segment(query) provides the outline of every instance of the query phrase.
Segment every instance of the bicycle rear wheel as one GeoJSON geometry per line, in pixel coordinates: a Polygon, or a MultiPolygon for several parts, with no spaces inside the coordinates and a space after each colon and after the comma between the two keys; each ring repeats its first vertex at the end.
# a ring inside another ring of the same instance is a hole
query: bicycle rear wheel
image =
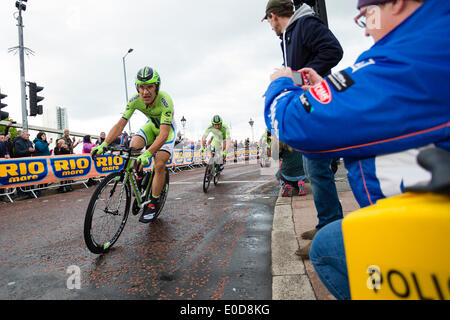
{"type": "Polygon", "coordinates": [[[160,202],[159,209],[155,215],[155,217],[154,219],[158,218],[158,217],[161,213],[167,198],[169,190],[169,171],[167,167],[166,169],[166,178],[165,183],[160,196],[160,202]]]}
{"type": "Polygon", "coordinates": [[[86,213],[84,225],[84,236],[85,242],[89,250],[96,254],[106,253],[115,243],[118,239],[124,228],[128,217],[131,200],[131,195],[129,182],[124,184],[121,172],[115,172],[105,177],[94,192],[89,203],[86,213]]]}

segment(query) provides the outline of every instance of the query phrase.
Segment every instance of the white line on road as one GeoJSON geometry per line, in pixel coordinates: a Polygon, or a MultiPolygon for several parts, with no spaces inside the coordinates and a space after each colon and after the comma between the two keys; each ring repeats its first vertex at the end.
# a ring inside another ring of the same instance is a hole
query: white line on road
{"type": "MultiPolygon", "coordinates": [[[[219,179],[219,184],[230,184],[243,183],[241,184],[248,183],[266,183],[271,181],[269,180],[265,180],[259,181],[253,180],[255,181],[220,181],[219,179]]],[[[190,182],[176,181],[178,182],[170,182],[171,185],[188,185],[197,184],[201,184],[204,182],[200,181],[190,182]]]]}

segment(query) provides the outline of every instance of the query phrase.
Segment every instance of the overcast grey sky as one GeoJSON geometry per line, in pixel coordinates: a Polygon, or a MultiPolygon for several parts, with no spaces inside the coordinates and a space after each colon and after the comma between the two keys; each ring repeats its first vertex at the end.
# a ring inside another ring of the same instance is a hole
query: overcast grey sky
{"type": "MultiPolygon", "coordinates": [[[[69,116],[69,127],[73,131],[97,134],[101,131],[108,131],[119,118],[125,107],[125,94],[122,59],[130,47],[135,50],[126,57],[128,96],[135,94],[134,77],[137,70],[146,65],[153,67],[161,74],[162,89],[171,95],[175,106],[175,116],[179,129],[182,115],[187,119],[186,134],[189,138],[199,139],[214,114],[220,114],[226,123],[232,126],[232,137],[239,140],[252,136],[248,122],[251,117],[255,122],[255,139],[259,138],[265,127],[263,120],[263,94],[268,86],[270,73],[282,64],[282,56],[278,39],[267,22],[260,22],[268,0],[193,0],[189,1],[173,0],[111,0],[107,1],[77,0],[29,0],[23,16],[25,46],[35,51],[35,56],[25,57],[26,79],[46,88],[42,91],[44,111],[47,106],[61,106],[67,108],[69,116]]],[[[17,122],[22,122],[20,93],[19,56],[8,53],[8,48],[18,45],[17,22],[14,17],[15,0],[2,0],[0,4],[0,89],[9,96],[4,100],[9,106],[5,109],[17,122]]],[[[344,49],[344,58],[334,71],[350,66],[360,54],[372,45],[372,41],[364,36],[364,31],[354,24],[353,18],[357,13],[355,0],[326,0],[330,27],[344,49]]],[[[135,113],[131,120],[132,130],[136,131],[146,120],[143,115],[135,113]]],[[[42,115],[29,120],[29,124],[42,125],[42,115]]]]}

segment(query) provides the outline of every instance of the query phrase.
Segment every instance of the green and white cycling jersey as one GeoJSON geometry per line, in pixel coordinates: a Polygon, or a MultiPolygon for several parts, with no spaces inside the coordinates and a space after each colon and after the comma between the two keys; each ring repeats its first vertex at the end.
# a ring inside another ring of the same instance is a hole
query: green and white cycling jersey
{"type": "Polygon", "coordinates": [[[261,146],[265,144],[267,144],[268,148],[272,147],[271,146],[271,136],[268,136],[267,129],[262,136],[260,140],[260,144],[261,146]]]}
{"type": "Polygon", "coordinates": [[[143,101],[138,93],[131,98],[128,103],[125,111],[122,116],[124,119],[129,120],[135,111],[136,110],[140,111],[149,119],[145,125],[140,128],[138,135],[144,139],[147,147],[149,147],[160,133],[160,125],[170,125],[171,129],[166,142],[160,150],[164,150],[172,154],[175,141],[175,134],[176,128],[174,118],[174,106],[171,97],[165,92],[159,91],[154,107],[148,107],[143,101]]]}
{"type": "Polygon", "coordinates": [[[204,136],[206,139],[211,132],[214,136],[214,138],[211,144],[216,150],[222,150],[222,142],[232,138],[231,137],[231,136],[229,128],[226,124],[222,124],[221,130],[215,129],[213,125],[210,125],[206,130],[203,136],[204,136]]]}

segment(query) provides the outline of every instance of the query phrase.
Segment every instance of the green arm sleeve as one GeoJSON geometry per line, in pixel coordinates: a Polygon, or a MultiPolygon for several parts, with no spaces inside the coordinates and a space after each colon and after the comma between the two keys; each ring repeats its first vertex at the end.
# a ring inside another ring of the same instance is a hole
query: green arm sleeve
{"type": "Polygon", "coordinates": [[[166,125],[170,125],[172,124],[173,114],[174,106],[173,108],[173,103],[170,97],[168,96],[166,97],[161,98],[161,102],[164,106],[163,111],[161,114],[160,123],[161,125],[165,124],[166,125]]]}

